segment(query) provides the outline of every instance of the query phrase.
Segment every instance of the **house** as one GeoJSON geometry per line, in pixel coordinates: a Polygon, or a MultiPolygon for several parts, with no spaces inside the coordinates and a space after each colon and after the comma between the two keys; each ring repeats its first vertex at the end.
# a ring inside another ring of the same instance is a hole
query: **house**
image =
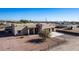
{"type": "Polygon", "coordinates": [[[16,35],[14,36],[19,35],[33,35],[37,34],[41,31],[44,30],[48,30],[50,32],[55,31],[55,26],[57,25],[50,23],[6,23],[2,26],[0,26],[1,30],[0,28],[1,31],[0,32],[1,36],[9,36],[16,35]]]}
{"type": "Polygon", "coordinates": [[[49,30],[49,32],[54,31],[54,26],[51,24],[41,23],[37,24],[39,23],[20,23],[22,24],[18,23],[20,24],[12,24],[12,33],[15,35],[30,35],[37,34],[41,31],[45,29],[49,30]]]}

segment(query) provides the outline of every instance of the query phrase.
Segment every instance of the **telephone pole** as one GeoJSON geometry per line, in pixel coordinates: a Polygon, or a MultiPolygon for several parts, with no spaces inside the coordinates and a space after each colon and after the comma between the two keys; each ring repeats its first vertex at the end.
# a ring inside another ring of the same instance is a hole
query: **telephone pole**
{"type": "Polygon", "coordinates": [[[47,16],[45,19],[45,22],[47,22],[47,16]]]}

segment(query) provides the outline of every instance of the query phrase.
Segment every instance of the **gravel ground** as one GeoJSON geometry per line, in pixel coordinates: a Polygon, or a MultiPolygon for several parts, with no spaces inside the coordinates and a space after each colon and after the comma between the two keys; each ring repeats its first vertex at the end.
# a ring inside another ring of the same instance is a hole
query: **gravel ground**
{"type": "Polygon", "coordinates": [[[30,35],[28,36],[22,36],[8,37],[4,37],[0,38],[0,51],[41,51],[39,50],[43,51],[49,49],[51,47],[58,45],[64,41],[62,40],[57,39],[59,38],[54,38],[57,40],[49,39],[48,39],[42,43],[37,44],[28,42],[28,40],[36,39],[40,37],[37,35],[30,35]]]}
{"type": "Polygon", "coordinates": [[[79,36],[74,36],[65,34],[59,37],[62,38],[66,40],[67,42],[63,44],[53,47],[50,49],[48,50],[51,51],[79,51],[79,36]]]}

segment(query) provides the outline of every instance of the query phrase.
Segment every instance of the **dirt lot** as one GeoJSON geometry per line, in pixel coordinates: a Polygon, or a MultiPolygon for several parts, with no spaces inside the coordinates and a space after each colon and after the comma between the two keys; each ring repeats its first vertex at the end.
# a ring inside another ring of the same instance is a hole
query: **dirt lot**
{"type": "Polygon", "coordinates": [[[39,38],[39,36],[37,35],[30,35],[28,36],[19,36],[13,37],[15,36],[9,37],[1,37],[0,40],[0,51],[37,51],[42,50],[40,51],[45,50],[46,50],[50,48],[51,47],[55,46],[61,43],[62,42],[64,41],[62,40],[60,40],[56,38],[56,40],[53,40],[49,39],[42,43],[38,44],[36,44],[28,42],[28,40],[35,39],[35,38],[39,38]]]}

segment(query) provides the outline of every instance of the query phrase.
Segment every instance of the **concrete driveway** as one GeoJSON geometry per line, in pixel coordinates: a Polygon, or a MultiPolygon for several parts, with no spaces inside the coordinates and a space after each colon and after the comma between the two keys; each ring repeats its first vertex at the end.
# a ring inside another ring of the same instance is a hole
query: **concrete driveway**
{"type": "Polygon", "coordinates": [[[51,51],[79,51],[79,36],[75,36],[64,34],[66,35],[59,36],[59,38],[64,38],[67,42],[63,44],[53,47],[50,49],[48,50],[51,51]]]}

